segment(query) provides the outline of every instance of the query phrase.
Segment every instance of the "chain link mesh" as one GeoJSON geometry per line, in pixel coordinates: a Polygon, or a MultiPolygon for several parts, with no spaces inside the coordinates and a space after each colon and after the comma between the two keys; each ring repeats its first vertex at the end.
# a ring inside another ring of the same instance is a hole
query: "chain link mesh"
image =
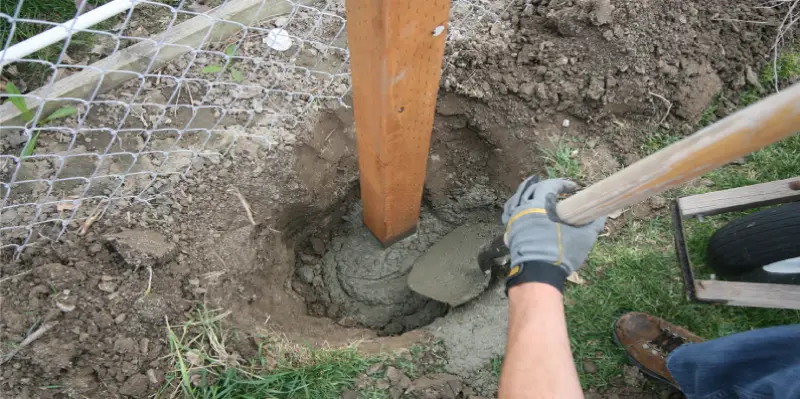
{"type": "MultiPolygon", "coordinates": [[[[76,24],[59,25],[66,21],[38,19],[26,14],[25,0],[18,0],[12,12],[0,12],[0,31],[3,97],[0,113],[0,248],[18,257],[28,245],[60,239],[68,230],[82,234],[111,206],[126,206],[135,201],[147,202],[170,180],[175,183],[199,162],[216,166],[226,157],[235,161],[234,144],[243,137],[262,143],[264,152],[294,141],[296,129],[313,122],[321,106],[342,106],[351,91],[343,0],[311,1],[260,0],[132,1],[130,9],[86,29],[75,29],[76,24]],[[60,26],[68,32],[64,40],[20,59],[6,59],[7,50],[29,34],[60,26]]],[[[504,1],[459,0],[452,2],[448,44],[470,39],[472,31],[489,29],[506,5],[504,1]]],[[[85,2],[78,4],[75,18],[94,7],[85,2]]],[[[453,67],[454,52],[449,50],[443,67],[453,67]]]]}

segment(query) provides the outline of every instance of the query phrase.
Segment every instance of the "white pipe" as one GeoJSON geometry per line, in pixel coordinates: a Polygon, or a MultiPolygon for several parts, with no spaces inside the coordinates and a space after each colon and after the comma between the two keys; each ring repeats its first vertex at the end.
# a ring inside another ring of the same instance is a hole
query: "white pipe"
{"type": "Polygon", "coordinates": [[[4,52],[0,52],[0,67],[9,63],[17,61],[41,49],[64,39],[71,33],[86,29],[98,23],[108,19],[133,7],[133,6],[141,0],[114,0],[110,2],[63,23],[53,27],[37,35],[27,39],[8,48],[4,52]]]}

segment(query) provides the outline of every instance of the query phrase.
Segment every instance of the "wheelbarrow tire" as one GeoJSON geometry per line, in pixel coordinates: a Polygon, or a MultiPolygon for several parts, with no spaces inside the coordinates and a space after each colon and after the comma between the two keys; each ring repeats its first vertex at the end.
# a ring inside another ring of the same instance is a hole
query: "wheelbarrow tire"
{"type": "MultiPolygon", "coordinates": [[[[761,272],[763,266],[779,261],[791,258],[800,257],[800,203],[792,203],[759,211],[734,220],[714,233],[707,246],[707,264],[719,275],[725,277],[734,277],[757,271],[761,272]]],[[[756,273],[752,276],[764,274],[756,273]]]]}

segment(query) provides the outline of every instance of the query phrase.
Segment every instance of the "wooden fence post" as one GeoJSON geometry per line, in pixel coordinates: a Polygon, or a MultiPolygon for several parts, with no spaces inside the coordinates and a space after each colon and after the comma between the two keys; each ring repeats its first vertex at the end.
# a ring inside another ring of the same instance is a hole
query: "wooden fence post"
{"type": "Polygon", "coordinates": [[[415,232],[419,215],[433,120],[442,64],[450,0],[346,0],[347,27],[353,88],[353,98],[364,222],[385,247],[415,232]]]}

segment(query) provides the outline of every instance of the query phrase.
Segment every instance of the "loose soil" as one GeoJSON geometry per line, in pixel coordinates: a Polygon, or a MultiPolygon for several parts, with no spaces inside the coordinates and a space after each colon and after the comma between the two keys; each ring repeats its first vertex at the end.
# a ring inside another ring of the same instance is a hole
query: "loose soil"
{"type": "MultiPolygon", "coordinates": [[[[413,293],[404,284],[411,262],[438,239],[465,222],[499,223],[500,206],[525,175],[545,173],[542,151],[566,136],[581,144],[576,155],[587,168],[584,184],[601,178],[637,158],[646,134],[659,127],[686,134],[721,91],[719,113],[736,106],[735,94],[749,82],[748,72],[765,65],[775,35],[774,26],[733,21],[757,20],[773,23],[782,17],[779,10],[756,8],[760,2],[629,0],[487,2],[483,18],[463,18],[471,11],[465,2],[455,3],[430,152],[419,233],[384,252],[360,223],[353,113],[337,101],[308,102],[307,98],[263,92],[263,86],[304,93],[316,87],[335,97],[347,93],[350,85],[335,18],[305,36],[328,47],[302,46],[290,56],[266,52],[260,37],[243,38],[241,52],[270,61],[260,66],[241,62],[245,83],[204,85],[200,69],[221,62],[209,56],[180,58],[164,68],[165,75],[191,70],[184,83],[153,77],[134,81],[100,98],[136,104],[99,102],[59,125],[75,129],[76,134],[45,130],[40,137],[36,157],[19,164],[0,158],[0,181],[9,182],[13,172],[34,182],[13,185],[0,215],[0,227],[32,226],[2,231],[2,245],[31,245],[14,261],[14,247],[5,247],[0,268],[0,344],[5,354],[41,325],[57,324],[0,367],[0,390],[12,398],[147,396],[168,372],[166,323],[181,324],[197,306],[232,311],[227,321],[245,337],[235,347],[244,358],[256,349],[246,336],[278,333],[298,343],[343,345],[362,339],[366,348],[397,347],[391,336],[434,322],[430,331],[439,333],[449,361],[443,367],[485,395],[492,395],[497,383],[484,367],[502,351],[505,313],[502,293],[490,288],[479,301],[454,310],[413,293]],[[72,207],[36,207],[45,196],[57,201],[81,194],[89,198],[72,207]],[[288,70],[270,62],[293,62],[318,73],[288,70]],[[75,221],[62,227],[63,212],[74,212],[75,221]],[[197,109],[171,104],[188,99],[197,109]]],[[[5,132],[0,139],[1,154],[19,154],[25,140],[19,132],[5,132]]],[[[603,394],[635,398],[627,386],[603,394]]],[[[332,16],[344,17],[342,5],[334,2],[327,7],[332,16]]]]}

